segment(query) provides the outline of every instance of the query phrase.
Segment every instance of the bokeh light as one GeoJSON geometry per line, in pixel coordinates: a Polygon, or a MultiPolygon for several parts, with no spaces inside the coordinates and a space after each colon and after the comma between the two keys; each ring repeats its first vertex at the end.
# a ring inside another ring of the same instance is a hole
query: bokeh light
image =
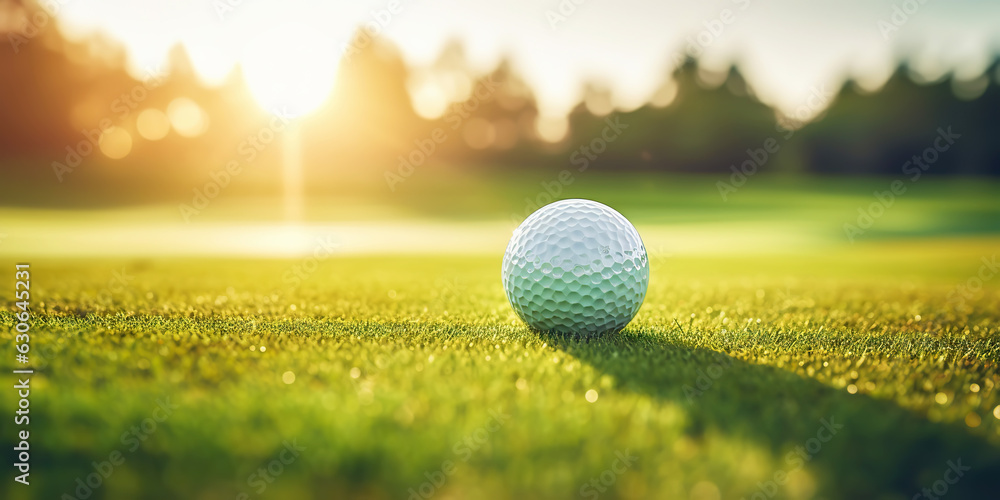
{"type": "Polygon", "coordinates": [[[165,113],[157,109],[151,108],[142,111],[137,118],[136,125],[139,135],[145,139],[154,141],[162,139],[169,133],[170,127],[170,121],[165,113]]]}
{"type": "Polygon", "coordinates": [[[412,104],[415,112],[421,117],[427,119],[432,119],[437,118],[443,115],[447,109],[449,104],[448,98],[443,88],[442,88],[429,79],[411,78],[408,86],[412,99],[412,104]]]}
{"type": "Polygon", "coordinates": [[[102,153],[109,158],[114,159],[120,159],[125,157],[131,152],[132,146],[132,137],[125,129],[113,126],[103,131],[100,137],[99,146],[102,153]]]}
{"type": "Polygon", "coordinates": [[[540,116],[536,119],[535,128],[538,135],[542,140],[553,143],[559,142],[566,137],[569,131],[569,125],[567,119],[563,117],[544,116],[540,116]]]}
{"type": "Polygon", "coordinates": [[[196,137],[204,133],[207,129],[209,120],[207,114],[199,105],[189,98],[179,97],[170,102],[167,108],[167,114],[170,124],[177,133],[185,137],[196,137]]]}

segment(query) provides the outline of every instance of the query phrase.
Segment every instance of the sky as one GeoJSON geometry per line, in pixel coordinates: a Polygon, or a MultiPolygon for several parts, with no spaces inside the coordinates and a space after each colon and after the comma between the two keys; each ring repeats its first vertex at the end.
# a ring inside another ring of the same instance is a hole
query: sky
{"type": "MultiPolygon", "coordinates": [[[[366,23],[400,48],[406,63],[415,68],[429,68],[449,41],[460,40],[474,69],[485,73],[506,57],[534,90],[543,116],[562,117],[580,101],[585,83],[594,81],[610,89],[616,107],[630,110],[646,102],[659,89],[684,52],[698,55],[707,78],[737,63],[759,99],[787,115],[796,116],[814,93],[835,90],[850,76],[866,88],[877,89],[905,57],[922,77],[932,81],[951,72],[961,79],[976,79],[1000,52],[1000,2],[979,0],[698,0],[357,0],[321,1],[299,0],[51,0],[61,29],[71,38],[84,37],[99,31],[123,42],[128,48],[130,71],[139,78],[149,67],[161,65],[174,44],[185,45],[200,76],[208,83],[219,82],[240,62],[262,76],[279,67],[282,73],[328,85],[334,76],[318,62],[337,60],[353,32],[366,23]]],[[[265,75],[256,87],[260,96],[277,91],[265,75]]]]}

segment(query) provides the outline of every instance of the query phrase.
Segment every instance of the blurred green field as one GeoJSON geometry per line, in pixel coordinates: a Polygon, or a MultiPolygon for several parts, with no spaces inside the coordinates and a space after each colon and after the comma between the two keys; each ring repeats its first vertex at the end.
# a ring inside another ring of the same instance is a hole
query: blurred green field
{"type": "MultiPolygon", "coordinates": [[[[706,257],[653,254],[650,291],[635,321],[621,334],[585,341],[532,332],[516,320],[499,285],[500,256],[339,256],[322,259],[49,259],[32,264],[33,362],[44,366],[32,381],[32,487],[5,481],[0,496],[12,500],[74,497],[78,483],[117,450],[124,458],[89,496],[94,499],[411,498],[571,498],[854,498],[909,499],[943,479],[951,461],[971,468],[948,490],[948,498],[986,498],[994,492],[1000,468],[1000,333],[997,321],[1000,277],[960,300],[954,293],[994,254],[1000,239],[984,237],[959,240],[869,242],[846,250],[780,256],[738,255],[706,257]],[[161,422],[150,424],[167,397],[174,406],[161,422]],[[303,449],[282,454],[287,442],[303,449]]],[[[2,351],[13,352],[11,279],[3,283],[2,351]]],[[[15,391],[0,394],[3,414],[13,414],[15,391]]],[[[14,434],[4,431],[0,443],[10,451],[14,434]]]]}
{"type": "Polygon", "coordinates": [[[146,204],[75,207],[0,206],[0,255],[9,257],[194,255],[291,256],[311,253],[319,238],[333,237],[340,253],[361,255],[410,253],[493,255],[503,250],[514,227],[536,208],[557,198],[590,198],[614,207],[636,224],[649,250],[680,255],[829,252],[849,249],[859,243],[885,241],[918,241],[938,238],[977,239],[1000,236],[1000,181],[981,178],[921,178],[887,206],[880,206],[874,192],[885,192],[896,178],[751,177],[736,191],[720,195],[717,182],[730,182],[726,177],[597,172],[578,173],[569,184],[558,184],[556,174],[541,172],[491,176],[431,171],[417,171],[391,193],[383,183],[366,187],[346,186],[339,191],[319,193],[306,199],[303,220],[289,226],[280,197],[226,191],[186,221],[178,207],[190,198],[146,204]],[[859,224],[859,211],[876,214],[865,228],[859,224]],[[851,224],[862,232],[849,234],[844,225],[851,224]]]}
{"type": "MultiPolygon", "coordinates": [[[[893,178],[756,178],[723,201],[713,178],[589,173],[562,187],[554,196],[593,198],[612,205],[636,223],[650,252],[651,290],[635,321],[620,335],[582,341],[533,332],[515,320],[498,279],[502,250],[515,224],[554,190],[546,173],[491,177],[428,173],[409,178],[390,195],[380,186],[310,198],[302,224],[284,224],[280,199],[220,196],[189,224],[181,221],[175,203],[64,209],[3,206],[0,255],[32,262],[33,363],[42,369],[32,382],[32,487],[6,483],[0,490],[4,499],[82,498],[107,499],[492,498],[679,498],[701,500],[737,498],[913,498],[944,478],[950,463],[973,467],[948,489],[948,498],[980,498],[992,494],[1000,468],[999,322],[1000,276],[972,291],[969,279],[988,275],[1000,244],[1000,183],[982,179],[935,179],[914,184],[852,244],[843,231],[893,178]],[[101,478],[111,456],[125,459],[101,478]],[[334,252],[316,242],[333,238],[334,252]],[[77,479],[101,485],[80,489],[77,479]]],[[[1,283],[2,350],[13,352],[13,277],[1,283]]],[[[14,412],[16,392],[0,394],[3,412],[14,412]]],[[[4,432],[0,444],[13,448],[13,433],[4,432]]],[[[13,369],[11,353],[0,366],[13,369]]]]}

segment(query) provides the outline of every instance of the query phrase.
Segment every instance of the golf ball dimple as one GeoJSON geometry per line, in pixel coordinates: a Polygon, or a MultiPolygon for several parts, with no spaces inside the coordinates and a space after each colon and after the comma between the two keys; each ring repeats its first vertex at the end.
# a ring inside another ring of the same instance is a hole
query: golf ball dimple
{"type": "Polygon", "coordinates": [[[634,318],[644,299],[648,287],[649,268],[646,250],[636,229],[623,215],[603,204],[585,199],[567,199],[546,205],[532,214],[515,230],[506,250],[501,271],[506,296],[517,315],[530,326],[538,330],[587,336],[617,331],[623,328],[634,318]]]}

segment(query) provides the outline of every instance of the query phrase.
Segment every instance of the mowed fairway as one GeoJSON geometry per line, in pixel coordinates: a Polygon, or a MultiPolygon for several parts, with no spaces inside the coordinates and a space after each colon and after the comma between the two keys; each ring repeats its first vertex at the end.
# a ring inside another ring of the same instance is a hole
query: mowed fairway
{"type": "MultiPolygon", "coordinates": [[[[108,477],[91,476],[94,498],[167,499],[426,498],[855,498],[908,499],[939,482],[948,488],[947,498],[986,498],[995,493],[1000,470],[999,276],[962,302],[948,299],[1000,246],[995,238],[867,243],[829,254],[702,257],[653,255],[650,290],[636,320],[621,334],[582,341],[530,331],[514,317],[499,283],[500,257],[334,257],[321,261],[297,282],[286,278],[303,260],[152,259],[51,260],[33,263],[33,357],[42,374],[34,377],[31,395],[32,487],[4,481],[2,498],[72,498],[97,465],[108,477]],[[102,466],[117,451],[120,464],[102,466]],[[946,471],[960,463],[961,476],[946,471]]],[[[3,352],[12,352],[12,288],[4,282],[3,352]]],[[[10,388],[0,393],[5,416],[13,414],[17,395],[10,388]]],[[[15,445],[12,432],[3,432],[0,443],[8,451],[15,445]]]]}

